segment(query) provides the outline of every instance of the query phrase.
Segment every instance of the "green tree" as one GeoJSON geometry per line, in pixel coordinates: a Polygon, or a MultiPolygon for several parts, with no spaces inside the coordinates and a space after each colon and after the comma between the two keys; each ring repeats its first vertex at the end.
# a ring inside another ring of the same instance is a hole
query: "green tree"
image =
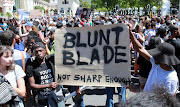
{"type": "Polygon", "coordinates": [[[84,1],[80,2],[80,7],[89,8],[91,8],[91,6],[89,2],[87,1],[84,1]]]}
{"type": "Polygon", "coordinates": [[[50,11],[54,11],[56,10],[50,9],[50,11]]]}
{"type": "Polygon", "coordinates": [[[113,10],[118,3],[119,5],[119,0],[102,0],[102,2],[104,5],[105,6],[104,2],[105,3],[106,2],[107,3],[106,7],[108,11],[111,10],[113,10]]]}
{"type": "Polygon", "coordinates": [[[147,10],[153,8],[151,7],[156,6],[158,10],[159,9],[160,9],[163,3],[162,0],[120,0],[123,2],[120,3],[120,7],[124,7],[122,8],[126,7],[124,8],[129,7],[143,7],[145,11],[145,14],[147,14],[147,10]],[[149,4],[150,8],[148,6],[149,4]]]}
{"type": "Polygon", "coordinates": [[[163,4],[162,0],[140,0],[138,4],[139,6],[137,7],[143,7],[145,11],[146,16],[147,15],[147,11],[148,9],[147,5],[150,5],[150,9],[154,6],[156,6],[158,10],[162,5],[163,4]]]}
{"type": "Polygon", "coordinates": [[[140,7],[138,5],[140,0],[92,0],[91,4],[92,2],[92,5],[95,5],[95,7],[100,8],[104,8],[105,7],[108,11],[112,11],[118,3],[119,7],[120,5],[120,8],[135,7],[140,7]]]}
{"type": "Polygon", "coordinates": [[[50,0],[49,0],[45,0],[43,1],[50,2],[50,0]]]}
{"type": "Polygon", "coordinates": [[[40,6],[35,6],[34,9],[37,9],[44,10],[44,12],[47,10],[43,9],[45,8],[40,6]]]}
{"type": "Polygon", "coordinates": [[[4,15],[1,11],[0,15],[1,13],[1,16],[5,16],[4,15]]]}
{"type": "Polygon", "coordinates": [[[179,0],[170,0],[170,1],[172,5],[171,7],[173,8],[177,8],[178,10],[179,4],[179,0]]]}
{"type": "Polygon", "coordinates": [[[117,4],[121,7],[119,8],[124,8],[131,7],[129,8],[138,7],[143,7],[146,12],[148,10],[147,6],[149,3],[151,9],[154,5],[155,6],[159,9],[162,5],[162,3],[163,5],[162,0],[92,0],[91,3],[92,7],[91,5],[91,9],[93,6],[93,9],[99,9],[97,10],[105,8],[109,11],[112,11],[115,7],[117,4]],[[106,2],[106,6],[105,4],[106,2]]]}
{"type": "Polygon", "coordinates": [[[113,10],[115,8],[115,4],[116,5],[120,3],[120,0],[92,0],[91,3],[93,5],[95,6],[93,7],[100,8],[105,8],[109,11],[113,10]]]}
{"type": "Polygon", "coordinates": [[[102,4],[101,6],[102,2],[101,0],[91,0],[91,10],[93,11],[98,8],[102,8],[102,4]]]}
{"type": "Polygon", "coordinates": [[[6,15],[8,18],[8,20],[11,16],[12,17],[11,13],[7,12],[6,15]]]}

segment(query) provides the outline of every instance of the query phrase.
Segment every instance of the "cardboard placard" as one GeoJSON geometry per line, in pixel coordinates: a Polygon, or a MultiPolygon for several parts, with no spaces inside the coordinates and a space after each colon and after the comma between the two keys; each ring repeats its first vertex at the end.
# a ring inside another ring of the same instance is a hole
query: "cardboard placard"
{"type": "Polygon", "coordinates": [[[40,13],[42,12],[38,9],[35,10],[31,10],[30,13],[30,18],[34,19],[35,18],[40,18],[42,13],[40,13]]]}
{"type": "Polygon", "coordinates": [[[97,86],[116,87],[127,86],[131,83],[130,72],[130,48],[129,31],[127,26],[123,24],[118,24],[114,25],[99,26],[91,27],[69,28],[64,29],[60,29],[56,30],[55,35],[55,80],[59,83],[63,85],[67,85],[90,86],[97,86]]]}

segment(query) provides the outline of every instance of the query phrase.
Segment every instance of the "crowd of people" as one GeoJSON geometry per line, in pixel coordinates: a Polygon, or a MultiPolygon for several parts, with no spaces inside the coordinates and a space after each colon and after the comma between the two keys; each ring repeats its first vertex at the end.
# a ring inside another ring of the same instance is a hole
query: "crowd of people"
{"type": "MultiPolygon", "coordinates": [[[[76,91],[80,98],[74,97],[75,106],[80,107],[84,107],[85,105],[81,94],[80,87],[74,86],[64,86],[55,82],[55,64],[54,60],[55,46],[54,39],[56,29],[63,29],[73,27],[89,27],[125,23],[129,28],[129,32],[131,42],[130,46],[131,50],[135,50],[134,55],[130,57],[135,58],[134,70],[134,76],[138,76],[142,93],[139,93],[138,102],[143,101],[141,107],[147,101],[150,107],[150,101],[152,100],[150,97],[146,98],[145,97],[153,95],[155,99],[162,97],[159,102],[167,101],[169,103],[162,103],[167,105],[167,107],[175,107],[180,106],[178,101],[176,101],[176,93],[178,93],[180,76],[180,21],[176,15],[171,16],[167,14],[165,17],[157,16],[150,18],[147,16],[128,16],[112,15],[107,17],[103,16],[93,16],[81,18],[68,16],[64,17],[46,17],[31,19],[28,21],[20,21],[15,18],[7,19],[0,18],[0,74],[1,78],[0,89],[0,95],[5,97],[1,97],[0,106],[10,105],[23,107],[28,99],[32,98],[33,106],[44,107],[44,106],[61,107],[65,107],[64,96],[65,92],[62,87],[68,87],[70,93],[71,92],[76,91]],[[159,91],[155,90],[159,87],[163,88],[163,93],[159,91]],[[139,98],[143,95],[145,99],[139,98]],[[59,92],[57,96],[56,92],[59,92]]],[[[126,87],[118,87],[118,90],[121,106],[131,106],[135,105],[133,98],[127,101],[126,100],[126,87]]],[[[114,107],[113,100],[114,87],[106,87],[107,94],[106,107],[114,107]]],[[[155,105],[156,103],[159,107],[157,99],[155,105]]]]}

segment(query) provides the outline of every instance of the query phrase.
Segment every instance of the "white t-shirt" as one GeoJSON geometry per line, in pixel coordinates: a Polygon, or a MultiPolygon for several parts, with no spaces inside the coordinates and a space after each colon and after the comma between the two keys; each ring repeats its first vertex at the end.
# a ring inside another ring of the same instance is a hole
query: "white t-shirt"
{"type": "Polygon", "coordinates": [[[18,65],[15,65],[15,70],[10,70],[5,76],[5,78],[9,81],[12,86],[16,86],[17,88],[17,80],[25,76],[26,75],[22,68],[18,65]]]}
{"type": "Polygon", "coordinates": [[[151,29],[147,35],[147,38],[145,42],[145,45],[148,45],[149,41],[151,37],[151,36],[155,36],[156,35],[156,31],[152,29],[151,29]]]}
{"type": "Polygon", "coordinates": [[[145,86],[144,89],[145,92],[152,92],[154,87],[159,86],[164,86],[164,88],[166,88],[168,92],[169,93],[173,95],[174,95],[178,88],[178,79],[177,74],[175,70],[169,71],[167,71],[161,68],[160,65],[155,64],[154,58],[152,56],[150,59],[151,64],[152,62],[152,67],[150,72],[145,86]]]}

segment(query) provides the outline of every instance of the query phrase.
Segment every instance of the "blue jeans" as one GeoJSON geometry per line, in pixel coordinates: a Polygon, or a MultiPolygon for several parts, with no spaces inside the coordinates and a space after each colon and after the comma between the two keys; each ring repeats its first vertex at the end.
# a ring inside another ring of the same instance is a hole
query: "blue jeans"
{"type": "Polygon", "coordinates": [[[58,101],[58,107],[65,107],[65,105],[64,101],[60,101],[59,103],[58,101]]]}
{"type": "Polygon", "coordinates": [[[52,92],[48,95],[43,95],[39,94],[38,97],[38,107],[50,106],[51,107],[58,107],[58,100],[54,92],[52,92]]]}
{"type": "MultiPolygon", "coordinates": [[[[114,87],[106,87],[107,98],[106,101],[106,107],[114,107],[113,100],[113,96],[115,89],[114,87]]],[[[126,101],[126,87],[117,87],[119,97],[121,97],[121,101],[124,102],[126,101]]],[[[121,103],[120,101],[119,103],[121,103]]]]}

